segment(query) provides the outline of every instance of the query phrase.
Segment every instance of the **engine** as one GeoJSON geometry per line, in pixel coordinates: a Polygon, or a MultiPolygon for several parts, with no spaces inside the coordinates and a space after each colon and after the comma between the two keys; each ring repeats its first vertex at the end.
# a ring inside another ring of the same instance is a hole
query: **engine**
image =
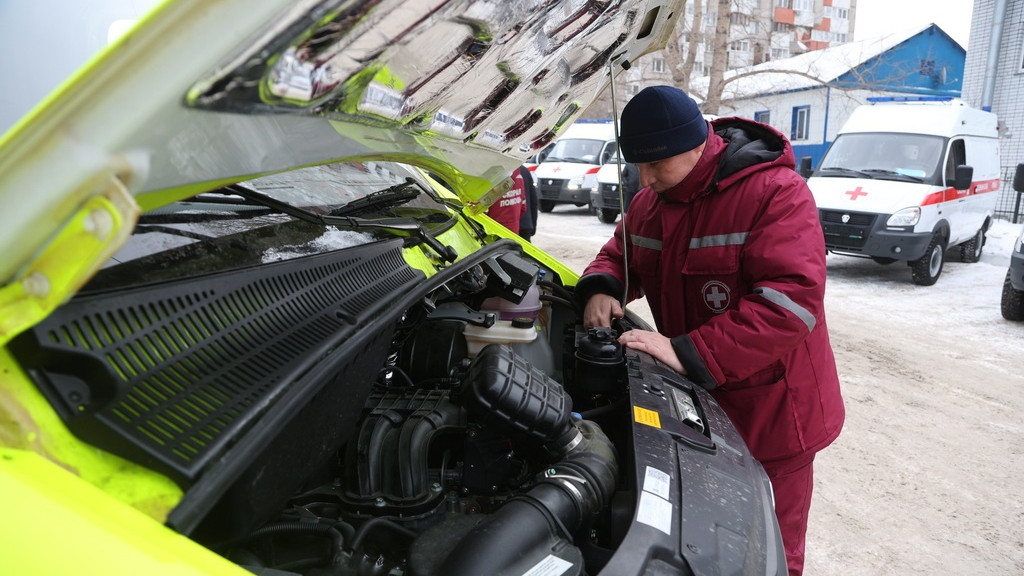
{"type": "Polygon", "coordinates": [[[381,370],[353,432],[333,466],[333,481],[297,495],[275,521],[224,547],[222,553],[256,573],[437,576],[520,574],[549,565],[558,574],[594,573],[622,535],[614,532],[612,518],[632,514],[632,503],[616,513],[615,503],[628,425],[624,358],[612,329],[582,330],[569,291],[541,280],[544,272],[512,252],[473,268],[431,295],[420,308],[410,309],[398,330],[388,364],[381,370]]]}

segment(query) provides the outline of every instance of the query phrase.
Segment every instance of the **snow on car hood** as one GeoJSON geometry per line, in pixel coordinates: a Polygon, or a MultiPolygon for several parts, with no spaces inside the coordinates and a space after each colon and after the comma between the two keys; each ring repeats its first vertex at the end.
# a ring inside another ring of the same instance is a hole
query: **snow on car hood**
{"type": "Polygon", "coordinates": [[[414,164],[445,177],[464,201],[486,201],[514,167],[551,141],[580,114],[606,87],[609,69],[666,44],[681,4],[671,0],[515,2],[471,1],[306,1],[183,0],[164,2],[0,138],[0,238],[6,254],[0,261],[0,287],[16,286],[0,299],[6,307],[28,295],[61,300],[69,296],[125,239],[139,212],[254,176],[344,159],[381,158],[414,164]]]}

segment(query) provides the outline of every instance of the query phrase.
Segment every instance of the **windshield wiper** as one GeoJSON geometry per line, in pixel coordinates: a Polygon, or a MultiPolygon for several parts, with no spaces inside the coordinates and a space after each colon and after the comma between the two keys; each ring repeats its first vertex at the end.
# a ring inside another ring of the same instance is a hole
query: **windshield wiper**
{"type": "Polygon", "coordinates": [[[873,169],[864,169],[863,172],[868,173],[870,177],[875,178],[896,180],[900,181],[923,182],[923,178],[906,174],[896,171],[885,169],[871,168],[873,169]]]}
{"type": "Polygon", "coordinates": [[[871,176],[863,171],[848,168],[838,167],[826,167],[819,169],[819,172],[826,173],[830,176],[834,175],[830,173],[837,173],[843,177],[854,177],[871,178],[871,176]]]}
{"type": "Polygon", "coordinates": [[[399,206],[408,202],[419,196],[421,192],[412,178],[407,178],[406,181],[378,191],[361,198],[351,201],[343,206],[331,211],[329,216],[351,216],[361,213],[399,206]]]}
{"type": "Polygon", "coordinates": [[[303,221],[322,226],[333,226],[353,230],[380,230],[399,237],[414,237],[426,244],[447,262],[454,262],[459,254],[452,247],[444,245],[423,228],[419,222],[412,218],[391,217],[387,218],[368,219],[349,216],[320,215],[278,200],[266,195],[238,185],[232,185],[224,189],[229,192],[261,205],[268,207],[303,221]]]}

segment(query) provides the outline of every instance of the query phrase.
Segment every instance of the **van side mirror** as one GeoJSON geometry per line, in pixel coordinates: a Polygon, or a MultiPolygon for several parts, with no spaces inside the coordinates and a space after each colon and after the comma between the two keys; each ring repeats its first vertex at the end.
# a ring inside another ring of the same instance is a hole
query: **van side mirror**
{"type": "Polygon", "coordinates": [[[805,156],[801,158],[799,166],[799,174],[805,179],[811,176],[813,172],[812,163],[812,157],[808,156],[805,156]]]}
{"type": "Polygon", "coordinates": [[[965,190],[969,189],[973,178],[973,167],[965,165],[958,165],[955,169],[955,173],[953,187],[957,190],[965,190]]]}
{"type": "Polygon", "coordinates": [[[1024,192],[1024,163],[1019,163],[1016,167],[1015,175],[1014,176],[1012,185],[1014,190],[1018,192],[1024,192]]]}

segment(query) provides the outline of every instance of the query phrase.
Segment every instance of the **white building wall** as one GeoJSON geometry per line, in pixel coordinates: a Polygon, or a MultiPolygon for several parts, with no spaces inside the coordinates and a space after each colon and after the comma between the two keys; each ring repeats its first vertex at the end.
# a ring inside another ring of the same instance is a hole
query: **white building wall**
{"type": "MultiPolygon", "coordinates": [[[[1002,183],[1001,197],[997,209],[1005,215],[1012,213],[1016,199],[1016,192],[1011,188],[1016,165],[1024,161],[1024,70],[1024,3],[1012,0],[1005,0],[1006,6],[998,59],[995,69],[995,85],[992,97],[991,111],[997,114],[1002,135],[1000,142],[1002,183]]],[[[984,85],[989,57],[990,41],[994,36],[992,29],[996,4],[996,0],[975,0],[973,9],[968,51],[966,56],[962,98],[973,106],[983,107],[984,85]]]]}
{"type": "Polygon", "coordinates": [[[788,137],[792,132],[793,109],[797,107],[808,106],[810,123],[808,139],[792,141],[793,145],[815,145],[833,141],[842,126],[856,107],[867,102],[867,97],[888,95],[892,93],[858,90],[840,90],[821,87],[813,89],[726,102],[720,109],[720,116],[739,116],[753,119],[757,112],[768,111],[770,117],[769,124],[788,137]]]}

